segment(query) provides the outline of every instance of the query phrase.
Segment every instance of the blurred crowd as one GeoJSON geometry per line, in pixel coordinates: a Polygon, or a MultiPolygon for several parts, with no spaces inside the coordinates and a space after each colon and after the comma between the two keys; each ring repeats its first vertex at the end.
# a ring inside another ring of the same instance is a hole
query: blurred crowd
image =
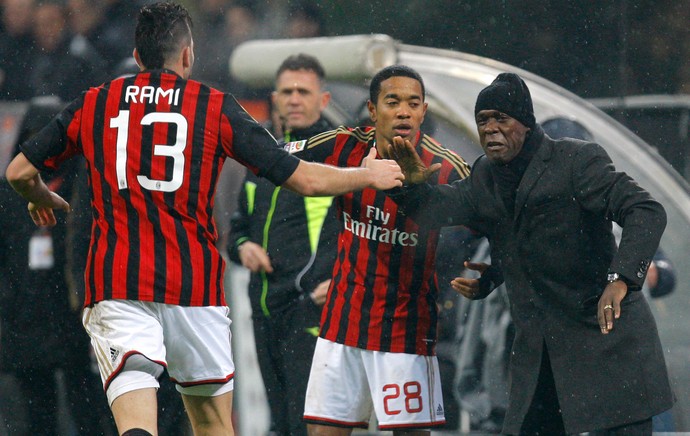
{"type": "MultiPolygon", "coordinates": [[[[134,27],[139,8],[152,0],[0,0],[2,11],[0,22],[0,100],[27,100],[39,96],[54,95],[65,101],[73,99],[88,86],[97,85],[108,79],[137,70],[132,57],[134,27]]],[[[185,2],[195,16],[195,43],[197,56],[194,78],[242,98],[252,91],[231,80],[228,67],[230,53],[237,44],[250,39],[283,37],[287,38],[317,36],[322,34],[323,20],[317,2],[301,1],[277,5],[246,0],[204,0],[196,2],[185,2]]]]}
{"type": "MultiPolygon", "coordinates": [[[[368,13],[354,20],[340,19],[363,5],[359,0],[323,3],[312,0],[286,0],[271,2],[258,2],[250,0],[180,0],[194,15],[197,61],[194,77],[242,97],[252,91],[232,81],[227,66],[229,55],[239,42],[259,38],[287,38],[356,33],[383,32],[407,43],[455,49],[501,60],[539,74],[584,97],[592,97],[644,93],[687,93],[690,85],[690,68],[685,61],[690,50],[687,21],[690,10],[685,2],[638,0],[602,3],[594,6],[561,0],[552,0],[544,4],[531,0],[514,4],[491,0],[485,7],[476,7],[471,3],[448,4],[442,0],[409,3],[408,11],[395,17],[396,25],[380,26],[391,21],[390,11],[397,6],[390,0],[380,0],[366,9],[368,13]]],[[[82,85],[101,82],[114,74],[121,74],[135,68],[131,56],[134,15],[140,6],[153,0],[0,0],[2,15],[0,22],[0,100],[26,99],[38,95],[55,94],[66,100],[82,90],[82,85]]]]}

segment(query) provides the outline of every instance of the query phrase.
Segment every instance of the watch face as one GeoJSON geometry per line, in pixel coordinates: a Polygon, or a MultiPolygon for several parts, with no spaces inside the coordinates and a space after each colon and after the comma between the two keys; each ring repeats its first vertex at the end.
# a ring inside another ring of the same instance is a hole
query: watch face
{"type": "Polygon", "coordinates": [[[608,282],[612,282],[618,280],[619,280],[620,276],[618,273],[609,273],[607,276],[607,278],[608,282]]]}

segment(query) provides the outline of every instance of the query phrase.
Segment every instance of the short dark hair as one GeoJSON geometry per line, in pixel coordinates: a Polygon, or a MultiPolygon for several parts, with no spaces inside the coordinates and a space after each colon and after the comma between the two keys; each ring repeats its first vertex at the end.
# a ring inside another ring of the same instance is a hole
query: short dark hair
{"type": "Polygon", "coordinates": [[[304,53],[300,53],[295,55],[291,55],[282,62],[276,73],[276,78],[280,76],[285,71],[295,71],[302,70],[313,71],[322,82],[325,77],[325,71],[318,59],[313,56],[304,53]]]}
{"type": "Polygon", "coordinates": [[[141,7],[135,33],[135,46],[145,67],[151,69],[158,69],[163,67],[166,61],[180,49],[181,45],[191,42],[192,19],[188,12],[183,6],[169,2],[161,2],[141,7]]]}
{"type": "Polygon", "coordinates": [[[422,98],[424,101],[425,95],[425,88],[424,83],[420,74],[410,67],[403,65],[392,65],[382,69],[373,76],[370,85],[370,101],[375,104],[376,103],[381,90],[381,83],[386,80],[392,77],[408,77],[418,81],[420,83],[422,91],[422,98]]]}

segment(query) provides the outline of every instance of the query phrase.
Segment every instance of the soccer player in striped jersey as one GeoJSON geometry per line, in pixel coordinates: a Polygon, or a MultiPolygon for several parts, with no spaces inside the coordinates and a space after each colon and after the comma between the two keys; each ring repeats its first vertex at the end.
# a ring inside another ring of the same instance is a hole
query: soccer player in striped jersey
{"type": "Polygon", "coordinates": [[[28,211],[36,225],[53,225],[56,221],[53,209],[68,211],[70,205],[42,182],[39,170],[53,170],[72,155],[83,154],[87,162],[94,222],[85,277],[87,287],[83,322],[95,350],[105,390],[120,434],[135,435],[157,434],[156,381],[165,366],[183,398],[195,434],[233,435],[231,416],[234,367],[230,345],[230,322],[222,288],[224,263],[214,244],[217,236],[212,214],[215,187],[224,159],[231,156],[257,174],[304,195],[337,195],[367,187],[389,189],[401,185],[403,176],[396,163],[369,155],[361,168],[344,169],[301,161],[280,149],[272,136],[245,112],[233,97],[189,79],[194,60],[191,16],[182,6],[165,2],[142,7],[137,21],[134,56],[142,71],[132,77],[120,78],[86,91],[21,148],[5,173],[13,188],[29,201],[28,211]]]}
{"type": "MultiPolygon", "coordinates": [[[[322,315],[321,328],[312,365],[305,407],[305,419],[309,424],[310,434],[327,435],[349,434],[355,427],[367,428],[373,406],[381,429],[428,435],[427,428],[445,424],[438,363],[435,354],[437,312],[434,262],[439,233],[419,226],[399,211],[396,204],[383,192],[366,189],[336,197],[341,225],[337,257],[332,274],[332,280],[322,315]]],[[[394,137],[399,136],[413,142],[420,157],[434,173],[430,179],[432,183],[446,183],[466,177],[470,168],[461,157],[445,148],[420,130],[427,108],[423,81],[417,72],[406,66],[395,65],[381,70],[372,78],[368,108],[374,127],[341,128],[317,135],[307,140],[288,143],[285,148],[303,159],[327,163],[344,167],[359,166],[363,158],[373,149],[384,159],[394,137]]]]}

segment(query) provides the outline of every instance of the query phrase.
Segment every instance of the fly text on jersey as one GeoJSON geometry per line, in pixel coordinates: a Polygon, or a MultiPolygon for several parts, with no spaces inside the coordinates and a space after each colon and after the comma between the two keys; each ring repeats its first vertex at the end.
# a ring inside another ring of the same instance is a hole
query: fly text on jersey
{"type": "MultiPolygon", "coordinates": [[[[353,219],[347,212],[343,212],[343,220],[345,230],[349,231],[360,237],[384,243],[405,246],[417,246],[418,242],[418,234],[401,231],[397,229],[391,229],[374,224],[370,219],[367,223],[353,219]]],[[[380,215],[383,226],[389,221],[390,213],[385,213],[386,217],[380,215]]],[[[377,209],[377,212],[382,213],[384,212],[377,209]]]]}
{"type": "Polygon", "coordinates": [[[178,105],[179,100],[180,88],[171,88],[166,90],[160,87],[146,86],[141,86],[129,85],[125,91],[125,102],[130,103],[143,103],[156,104],[167,99],[167,103],[170,105],[178,105]]]}

